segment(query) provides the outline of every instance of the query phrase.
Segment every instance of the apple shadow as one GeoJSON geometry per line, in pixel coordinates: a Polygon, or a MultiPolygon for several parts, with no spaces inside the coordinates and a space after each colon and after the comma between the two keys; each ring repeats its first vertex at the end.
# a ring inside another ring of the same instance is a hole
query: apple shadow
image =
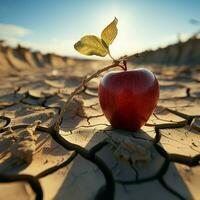
{"type": "MultiPolygon", "coordinates": [[[[97,169],[93,172],[87,171],[87,166],[85,167],[83,163],[85,159],[80,156],[74,160],[62,184],[59,188],[54,198],[56,200],[60,200],[66,197],[66,199],[80,200],[83,199],[96,199],[96,195],[99,194],[101,199],[107,199],[105,188],[106,183],[102,173],[97,169]],[[71,177],[78,173],[76,172],[80,172],[78,176],[76,176],[74,182],[71,177]],[[84,172],[83,168],[86,168],[84,172]],[[102,183],[102,177],[104,180],[102,183]],[[102,193],[103,190],[103,195],[102,193]]],[[[174,183],[171,187],[168,185],[173,191],[179,190],[180,194],[182,189],[186,195],[188,199],[193,199],[192,194],[179,173],[174,163],[170,163],[170,169],[173,174],[169,178],[169,183],[174,183]],[[175,184],[176,188],[173,187],[175,184]],[[180,190],[178,188],[182,188],[180,190]]],[[[88,143],[85,148],[92,146],[94,141],[98,138],[98,134],[100,134],[106,131],[112,131],[112,133],[118,137],[127,137],[133,136],[136,138],[140,138],[146,140],[153,140],[146,132],[141,130],[137,133],[122,130],[118,129],[107,128],[102,130],[94,135],[88,143]]],[[[146,181],[142,183],[137,183],[140,185],[147,183],[146,181]]],[[[143,192],[146,193],[146,191],[141,191],[141,197],[143,192]]],[[[107,165],[106,161],[102,161],[106,165],[107,165]]],[[[159,176],[155,179],[158,180],[159,176]]],[[[166,192],[168,192],[165,186],[166,192]]],[[[111,172],[113,170],[109,169],[111,172]]],[[[148,194],[151,196],[151,193],[148,194]]],[[[129,199],[127,196],[127,200],[129,199]]]]}

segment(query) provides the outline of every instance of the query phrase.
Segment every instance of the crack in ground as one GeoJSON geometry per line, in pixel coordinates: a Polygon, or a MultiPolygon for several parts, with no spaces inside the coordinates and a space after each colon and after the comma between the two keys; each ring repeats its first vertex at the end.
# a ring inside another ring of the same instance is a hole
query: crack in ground
{"type": "MultiPolygon", "coordinates": [[[[75,153],[66,161],[57,166],[54,166],[42,172],[35,177],[27,175],[15,175],[17,176],[2,175],[0,174],[1,182],[10,182],[23,180],[29,183],[36,194],[36,199],[42,199],[43,197],[42,189],[37,179],[48,175],[65,166],[69,163],[75,158],[77,154],[80,154],[81,156],[97,165],[103,174],[106,180],[106,186],[100,189],[97,194],[96,199],[101,199],[101,197],[109,197],[109,199],[114,199],[115,182],[111,171],[106,165],[103,160],[95,156],[95,153],[105,146],[108,143],[105,141],[99,143],[95,146],[89,151],[88,151],[80,146],[69,142],[62,138],[58,133],[54,132],[50,132],[50,134],[54,140],[65,148],[69,150],[75,150],[75,153]]],[[[164,157],[165,161],[159,171],[154,175],[150,177],[143,179],[132,181],[121,181],[117,180],[116,182],[124,185],[133,184],[137,184],[146,182],[158,179],[163,186],[165,188],[174,195],[179,198],[184,199],[183,197],[167,185],[163,179],[163,176],[166,172],[168,168],[170,162],[175,162],[183,164],[190,166],[195,166],[199,164],[200,158],[200,154],[192,158],[185,156],[174,154],[169,154],[161,147],[157,144],[160,140],[162,135],[160,132],[160,129],[176,128],[186,126],[181,123],[167,124],[155,125],[155,129],[156,135],[153,141],[155,147],[158,153],[164,157]]],[[[26,127],[26,126],[23,125],[14,127],[12,128],[26,127]]],[[[137,172],[136,168],[133,170],[137,172]]]]}
{"type": "MultiPolygon", "coordinates": [[[[65,161],[58,165],[51,167],[47,169],[35,176],[25,175],[6,175],[0,174],[0,182],[5,183],[19,181],[24,181],[28,183],[36,194],[36,199],[38,200],[43,198],[43,192],[40,184],[38,179],[49,175],[61,168],[69,164],[78,154],[80,155],[97,166],[103,174],[107,184],[100,188],[95,198],[98,199],[114,199],[115,186],[115,182],[124,185],[134,184],[138,184],[150,181],[157,179],[164,188],[174,195],[180,199],[184,199],[180,194],[168,186],[163,177],[167,171],[169,167],[170,162],[174,162],[183,164],[189,166],[196,166],[200,164],[200,155],[198,155],[191,157],[175,154],[168,154],[163,147],[158,144],[162,136],[163,136],[160,132],[161,129],[178,128],[183,127],[187,124],[190,125],[192,119],[197,116],[192,116],[167,108],[166,109],[170,112],[187,120],[175,123],[162,124],[158,125],[153,125],[155,130],[156,134],[152,141],[155,148],[158,153],[165,159],[159,171],[154,175],[150,177],[138,180],[138,172],[130,162],[130,164],[136,173],[136,180],[132,181],[122,181],[118,180],[114,181],[113,175],[111,170],[107,166],[103,160],[96,156],[96,153],[102,149],[107,143],[106,141],[102,141],[89,150],[86,149],[78,145],[71,143],[63,138],[59,133],[53,130],[53,126],[49,128],[38,127],[37,130],[41,130],[49,133],[54,140],[56,142],[63,147],[68,150],[72,150],[74,151],[70,157],[65,161]]],[[[28,97],[27,93],[24,93],[24,97],[18,101],[13,103],[12,105],[4,106],[1,108],[3,109],[17,104],[23,102],[28,97]]],[[[186,97],[178,97],[174,99],[184,99],[188,97],[192,99],[198,99],[195,97],[191,97],[190,92],[190,88],[186,88],[186,97]]],[[[86,92],[87,87],[84,87],[79,93],[83,92],[87,95],[96,97],[96,94],[88,93],[86,92]]],[[[5,131],[11,120],[10,118],[6,118],[7,124],[0,130],[0,132],[5,131]]],[[[82,127],[92,127],[103,124],[96,124],[94,125],[86,126],[82,126],[74,128],[73,130],[78,129],[82,127]]],[[[48,106],[45,106],[45,102],[47,101],[48,97],[46,97],[42,104],[43,108],[48,108],[48,106]]],[[[12,129],[27,127],[24,125],[16,125],[12,129]]],[[[103,115],[90,116],[92,117],[80,116],[87,118],[88,123],[90,118],[97,117],[103,115]]],[[[95,110],[93,107],[99,103],[89,106],[89,107],[95,110]]],[[[20,87],[15,91],[16,95],[20,89],[20,87]]],[[[57,112],[60,113],[62,108],[58,107],[59,111],[57,112]]],[[[139,137],[133,137],[135,138],[144,139],[139,137]]],[[[5,116],[0,116],[1,118],[5,116]]],[[[172,122],[167,120],[165,121],[172,122]]]]}
{"type": "Polygon", "coordinates": [[[54,130],[50,132],[50,133],[54,140],[66,149],[70,150],[74,150],[83,157],[87,160],[91,162],[97,166],[103,174],[106,182],[106,185],[101,188],[100,189],[95,198],[96,199],[100,199],[100,197],[104,197],[104,199],[114,199],[114,195],[115,187],[114,179],[112,173],[102,159],[99,158],[94,154],[102,148],[108,143],[104,141],[93,147],[92,149],[88,150],[78,145],[71,143],[63,138],[59,133],[54,130]]]}
{"type": "Polygon", "coordinates": [[[1,126],[1,129],[5,128],[11,123],[11,119],[8,117],[4,116],[0,116],[0,119],[7,121],[6,122],[2,128],[1,126]]]}
{"type": "MultiPolygon", "coordinates": [[[[151,181],[155,180],[163,176],[166,172],[169,166],[169,160],[167,154],[167,152],[165,150],[161,149],[160,150],[160,146],[155,147],[158,148],[157,150],[159,149],[159,151],[162,151],[163,155],[165,155],[166,156],[164,161],[162,165],[156,174],[153,175],[149,177],[145,178],[137,179],[133,181],[119,181],[119,180],[115,182],[125,185],[127,185],[138,184],[151,181]]],[[[136,172],[138,170],[134,168],[133,168],[136,172]]],[[[132,164],[131,167],[134,167],[132,164]]]]}
{"type": "Polygon", "coordinates": [[[59,169],[60,169],[66,166],[67,165],[76,158],[77,154],[76,150],[75,152],[73,152],[71,156],[65,161],[58,165],[53,166],[47,169],[35,176],[35,178],[39,179],[49,175],[53,173],[59,169]]]}
{"type": "Polygon", "coordinates": [[[89,116],[83,115],[77,112],[75,116],[78,116],[79,117],[87,120],[88,125],[90,125],[90,119],[96,118],[104,116],[104,114],[95,115],[89,116]]]}
{"type": "Polygon", "coordinates": [[[185,200],[185,198],[173,189],[164,181],[163,177],[161,177],[158,179],[161,185],[163,185],[164,188],[178,198],[182,200],[185,200]]]}
{"type": "MultiPolygon", "coordinates": [[[[154,142],[154,145],[158,153],[167,159],[166,169],[162,172],[165,172],[159,176],[158,179],[159,181],[163,186],[166,189],[174,195],[180,199],[185,199],[185,198],[173,189],[169,187],[165,181],[164,182],[163,176],[166,172],[170,162],[174,162],[186,165],[191,167],[196,166],[200,164],[200,154],[193,157],[190,157],[177,154],[168,154],[158,143],[163,135],[160,133],[160,129],[177,128],[186,126],[181,124],[176,124],[175,128],[173,125],[171,126],[168,125],[162,126],[159,125],[155,126],[156,138],[154,142]]],[[[189,124],[190,124],[189,120],[188,123],[189,124]]]]}
{"type": "MultiPolygon", "coordinates": [[[[158,145],[158,142],[160,142],[160,140],[163,135],[160,133],[160,129],[166,129],[171,128],[173,127],[169,127],[165,126],[161,127],[158,125],[159,126],[155,127],[156,136],[156,140],[154,141],[155,147],[159,154],[160,153],[164,158],[165,156],[166,158],[166,154],[170,162],[171,161],[183,164],[190,166],[195,166],[199,164],[200,158],[200,154],[193,157],[190,157],[178,154],[172,154],[165,153],[166,151],[163,149],[164,148],[158,145]],[[159,146],[159,148],[157,147],[159,146]]],[[[184,127],[184,125],[180,125],[180,127],[178,124],[178,128],[183,127],[184,127]]]]}
{"type": "Polygon", "coordinates": [[[10,175],[0,174],[0,182],[3,183],[8,183],[20,181],[24,181],[28,183],[32,189],[36,196],[36,200],[42,200],[43,198],[43,193],[41,185],[36,177],[29,175],[24,175],[26,174],[20,175],[10,175]]]}

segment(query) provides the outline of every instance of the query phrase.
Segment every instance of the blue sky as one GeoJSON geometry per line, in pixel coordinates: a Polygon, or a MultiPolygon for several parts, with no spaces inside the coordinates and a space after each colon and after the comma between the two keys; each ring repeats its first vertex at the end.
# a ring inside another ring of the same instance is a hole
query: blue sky
{"type": "Polygon", "coordinates": [[[34,49],[38,49],[44,52],[53,52],[64,55],[80,56],[73,48],[73,44],[86,34],[93,34],[100,35],[102,29],[117,16],[119,22],[118,27],[119,31],[116,39],[111,47],[111,51],[115,57],[142,51],[146,49],[155,48],[169,44],[177,41],[177,35],[179,32],[184,40],[200,28],[200,26],[190,24],[189,20],[193,18],[200,20],[200,0],[109,0],[94,1],[90,0],[4,0],[0,0],[0,38],[6,39],[10,45],[14,45],[18,42],[26,46],[34,49]]]}

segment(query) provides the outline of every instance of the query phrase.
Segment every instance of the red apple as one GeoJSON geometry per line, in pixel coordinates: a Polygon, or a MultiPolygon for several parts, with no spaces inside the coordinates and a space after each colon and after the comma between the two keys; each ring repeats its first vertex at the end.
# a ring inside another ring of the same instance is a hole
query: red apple
{"type": "Polygon", "coordinates": [[[120,72],[109,72],[101,79],[99,87],[99,99],[102,110],[108,120],[114,128],[118,128],[130,130],[137,130],[141,128],[147,121],[156,107],[159,97],[159,85],[157,80],[154,74],[148,70],[143,68],[133,70],[120,72]]]}

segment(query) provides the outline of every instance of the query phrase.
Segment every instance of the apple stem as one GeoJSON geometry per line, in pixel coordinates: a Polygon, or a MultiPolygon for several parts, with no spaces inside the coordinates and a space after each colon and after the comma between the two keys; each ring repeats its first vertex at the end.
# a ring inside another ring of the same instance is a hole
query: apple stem
{"type": "Polygon", "coordinates": [[[108,50],[108,54],[113,61],[115,62],[116,61],[111,54],[109,48],[108,50]]]}
{"type": "Polygon", "coordinates": [[[127,60],[123,60],[124,70],[127,71],[127,60]]]}
{"type": "Polygon", "coordinates": [[[107,71],[112,68],[119,67],[123,69],[125,72],[127,69],[126,60],[124,59],[120,59],[122,60],[114,60],[113,64],[106,67],[97,71],[90,76],[84,79],[83,80],[81,84],[76,88],[74,90],[70,95],[66,101],[64,103],[63,107],[62,107],[60,112],[56,120],[56,121],[54,128],[54,132],[55,130],[58,134],[60,125],[62,122],[62,120],[65,112],[70,102],[73,98],[76,95],[82,91],[82,90],[88,82],[94,78],[98,77],[100,74],[106,71],[107,71]],[[122,62],[123,65],[119,64],[122,62]]]}

